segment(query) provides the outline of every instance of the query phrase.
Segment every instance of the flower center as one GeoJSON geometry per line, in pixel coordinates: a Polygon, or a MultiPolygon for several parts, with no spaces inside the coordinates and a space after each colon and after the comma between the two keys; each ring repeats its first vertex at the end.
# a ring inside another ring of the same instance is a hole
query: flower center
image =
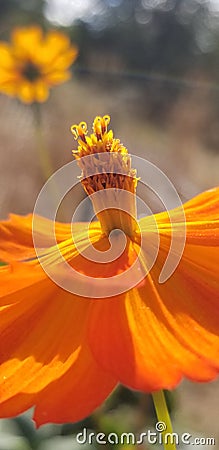
{"type": "Polygon", "coordinates": [[[93,204],[94,210],[100,222],[102,230],[107,236],[114,229],[120,229],[132,238],[138,228],[136,217],[136,188],[138,179],[136,177],[136,170],[131,168],[131,157],[128,152],[119,139],[114,139],[112,130],[108,130],[108,125],[110,121],[110,116],[98,117],[95,118],[93,125],[93,134],[87,136],[87,125],[84,121],[77,125],[72,125],[71,130],[75,138],[78,142],[78,149],[72,152],[78,162],[79,167],[82,169],[81,182],[86,192],[90,197],[93,204]]]}
{"type": "Polygon", "coordinates": [[[38,67],[33,63],[30,61],[26,63],[22,71],[22,74],[28,81],[32,82],[39,78],[40,76],[40,71],[38,67]]]}

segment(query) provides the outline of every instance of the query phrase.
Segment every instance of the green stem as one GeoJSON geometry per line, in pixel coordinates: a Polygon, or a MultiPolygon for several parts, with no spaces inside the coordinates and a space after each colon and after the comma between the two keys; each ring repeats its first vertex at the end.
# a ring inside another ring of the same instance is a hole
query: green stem
{"type": "MultiPolygon", "coordinates": [[[[54,172],[50,158],[50,156],[46,145],[43,131],[42,122],[41,108],[39,103],[33,103],[32,107],[33,111],[35,125],[36,145],[38,153],[38,156],[42,173],[44,177],[44,181],[47,181],[54,172]]],[[[59,206],[59,201],[60,197],[59,193],[59,189],[53,177],[49,182],[48,188],[50,192],[50,200],[53,204],[54,207],[59,206]]],[[[63,210],[60,216],[65,221],[65,215],[63,210]]]]}
{"type": "Polygon", "coordinates": [[[46,181],[52,174],[53,170],[51,162],[48,151],[46,147],[43,130],[42,126],[42,122],[41,109],[39,103],[35,103],[32,105],[33,111],[35,124],[36,136],[36,142],[38,153],[39,160],[43,175],[46,181]]]}
{"type": "Polygon", "coordinates": [[[162,431],[163,442],[164,448],[166,450],[176,450],[176,446],[174,442],[172,442],[169,434],[172,434],[173,432],[170,416],[168,410],[164,393],[162,390],[152,393],[153,400],[158,420],[160,422],[164,423],[166,428],[162,431]]]}

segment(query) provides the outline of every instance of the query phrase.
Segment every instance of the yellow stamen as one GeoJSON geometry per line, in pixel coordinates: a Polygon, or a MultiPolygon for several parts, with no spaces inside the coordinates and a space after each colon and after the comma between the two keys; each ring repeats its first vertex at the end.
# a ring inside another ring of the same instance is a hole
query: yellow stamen
{"type": "Polygon", "coordinates": [[[77,127],[77,125],[73,125],[71,128],[72,134],[73,132],[74,137],[76,140],[80,138],[82,139],[82,141],[86,142],[86,137],[85,137],[87,133],[87,124],[85,122],[81,122],[77,127]]]}
{"type": "Polygon", "coordinates": [[[96,116],[93,125],[93,133],[87,137],[87,126],[85,122],[82,122],[78,125],[73,125],[71,128],[74,137],[78,142],[78,149],[73,151],[73,154],[77,160],[79,165],[82,170],[81,179],[82,184],[86,192],[91,198],[96,215],[100,221],[103,232],[108,235],[112,230],[117,228],[121,229],[130,236],[134,235],[137,228],[136,215],[136,200],[135,195],[137,183],[136,170],[132,169],[131,164],[131,158],[126,149],[119,139],[114,138],[112,130],[107,131],[110,120],[110,116],[96,116]],[[100,191],[104,191],[104,195],[92,195],[100,191]],[[83,157],[93,155],[88,159],[83,157]],[[111,157],[106,157],[108,153],[111,157]],[[125,195],[125,191],[130,194],[125,195]],[[100,154],[103,154],[102,158],[100,154]]]}

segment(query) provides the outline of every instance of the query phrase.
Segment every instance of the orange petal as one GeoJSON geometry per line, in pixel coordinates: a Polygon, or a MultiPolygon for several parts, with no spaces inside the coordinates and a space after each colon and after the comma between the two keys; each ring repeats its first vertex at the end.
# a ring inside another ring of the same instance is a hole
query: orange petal
{"type": "Polygon", "coordinates": [[[34,84],[35,98],[36,101],[42,103],[40,102],[45,102],[48,98],[49,97],[49,93],[48,84],[42,79],[38,80],[36,80],[34,84]]]}
{"type": "Polygon", "coordinates": [[[47,422],[60,422],[78,420],[87,415],[100,405],[115,386],[115,380],[98,367],[85,344],[86,321],[90,300],[77,297],[64,291],[47,279],[40,267],[33,268],[24,263],[17,264],[14,272],[7,266],[0,269],[1,288],[0,331],[1,336],[0,347],[0,417],[7,417],[14,416],[35,405],[37,406],[35,416],[38,425],[47,422]],[[60,407],[64,402],[65,408],[60,407]]]}
{"type": "Polygon", "coordinates": [[[13,397],[0,404],[0,415],[5,418],[17,415],[35,405],[36,407],[34,417],[37,426],[47,423],[56,423],[75,422],[80,420],[92,413],[109,395],[116,385],[116,381],[108,374],[97,365],[85,343],[76,356],[75,361],[70,369],[58,380],[52,382],[38,394],[20,392],[13,397]]]}
{"type": "MultiPolygon", "coordinates": [[[[219,371],[219,248],[219,227],[218,218],[219,214],[218,189],[203,194],[185,205],[185,209],[187,220],[187,240],[181,261],[172,276],[163,284],[159,284],[159,276],[169,250],[171,242],[171,229],[167,213],[160,214],[157,221],[160,234],[160,250],[154,267],[141,285],[121,296],[113,299],[98,300],[92,304],[90,323],[89,340],[94,356],[105,370],[111,370],[113,375],[118,377],[119,381],[133,388],[143,390],[152,390],[175,387],[183,375],[195,381],[205,381],[213,379],[219,371]]],[[[152,220],[148,217],[141,221],[148,244],[145,248],[145,266],[153,244],[152,220]]],[[[176,234],[181,232],[181,226],[172,229],[176,234]]],[[[173,216],[179,213],[172,211],[173,216]]]]}
{"type": "Polygon", "coordinates": [[[0,358],[1,362],[0,375],[0,416],[17,414],[27,407],[27,394],[31,396],[30,400],[32,405],[37,394],[46,386],[63,375],[74,363],[78,356],[81,344],[84,340],[85,327],[89,301],[75,296],[59,288],[46,277],[43,271],[39,268],[34,269],[26,264],[20,264],[15,273],[10,275],[9,268],[5,267],[1,275],[6,275],[7,281],[10,285],[8,294],[4,296],[3,291],[1,301],[3,306],[0,311],[0,332],[1,336],[0,347],[0,358]],[[18,284],[17,271],[18,269],[21,280],[18,284]],[[22,401],[16,402],[17,395],[22,401]],[[8,403],[14,406],[7,409],[8,403]],[[17,286],[17,290],[13,289],[17,286]]]}
{"type": "Polygon", "coordinates": [[[68,50],[64,52],[61,54],[57,54],[51,62],[47,64],[47,68],[45,63],[45,68],[43,72],[46,74],[51,74],[56,71],[61,72],[59,71],[64,71],[69,68],[76,58],[77,54],[77,48],[73,47],[68,50]]]}
{"type": "Polygon", "coordinates": [[[176,208],[170,211],[160,213],[153,216],[149,216],[144,218],[139,221],[142,232],[147,232],[154,231],[154,221],[156,221],[160,234],[165,236],[170,234],[173,232],[179,233],[182,228],[183,211],[185,215],[187,241],[200,238],[199,241],[200,245],[209,245],[208,240],[209,238],[211,241],[211,245],[218,245],[219,243],[218,237],[219,223],[219,187],[218,187],[200,194],[186,203],[180,208],[176,208]],[[171,218],[174,228],[171,227],[170,222],[170,218],[171,218]]]}
{"type": "Polygon", "coordinates": [[[13,261],[13,265],[0,266],[0,307],[3,306],[10,305],[21,301],[23,297],[23,290],[33,285],[35,290],[38,282],[42,282],[45,278],[45,273],[38,267],[33,268],[27,264],[14,263],[13,261]],[[13,297],[10,295],[13,294],[13,297]]]}
{"type": "Polygon", "coordinates": [[[15,59],[14,59],[10,48],[9,45],[4,43],[0,42],[0,53],[1,57],[0,66],[0,90],[5,93],[10,93],[8,94],[14,95],[14,92],[16,92],[18,77],[19,79],[19,74],[17,70],[16,63],[15,59]]]}
{"type": "Polygon", "coordinates": [[[9,71],[14,69],[14,60],[11,48],[9,44],[2,42],[0,42],[0,56],[1,54],[0,68],[9,71]]]}
{"type": "Polygon", "coordinates": [[[17,80],[13,75],[10,79],[10,75],[6,74],[3,75],[0,70],[0,90],[1,92],[10,96],[16,96],[17,94],[17,80]]]}
{"type": "Polygon", "coordinates": [[[77,359],[70,369],[58,380],[52,383],[41,392],[38,397],[35,411],[34,418],[38,426],[48,422],[58,423],[69,422],[75,422],[80,420],[92,413],[106,398],[111,392],[117,384],[115,379],[101,368],[95,361],[92,356],[90,351],[84,342],[77,359]]]}
{"type": "Polygon", "coordinates": [[[9,220],[3,221],[0,222],[0,258],[5,261],[10,261],[20,259],[29,258],[35,256],[35,251],[33,247],[32,230],[32,215],[30,214],[26,216],[18,216],[11,213],[9,220]]]}
{"type": "Polygon", "coordinates": [[[29,27],[20,27],[14,29],[12,33],[12,37],[11,39],[13,47],[14,54],[17,58],[26,59],[27,56],[33,58],[35,61],[35,56],[38,51],[42,41],[42,29],[37,26],[33,26],[29,27]]]}
{"type": "Polygon", "coordinates": [[[29,104],[35,101],[35,97],[34,92],[33,83],[24,79],[20,81],[17,91],[17,94],[21,101],[25,103],[29,104]]]}
{"type": "Polygon", "coordinates": [[[213,218],[218,219],[219,199],[219,186],[204,192],[193,198],[184,204],[185,211],[188,218],[193,219],[201,216],[208,220],[209,215],[213,218]]]}
{"type": "MultiPolygon", "coordinates": [[[[0,222],[0,259],[7,262],[18,260],[22,260],[34,257],[36,256],[35,250],[33,245],[32,226],[33,218],[32,214],[25,216],[20,216],[11,214],[8,220],[0,222]]],[[[43,249],[48,248],[53,244],[53,237],[52,232],[54,224],[48,219],[35,215],[34,222],[34,235],[37,240],[38,247],[43,249]]],[[[71,239],[72,233],[74,237],[78,233],[80,234],[82,229],[85,228],[85,224],[79,223],[67,224],[56,222],[55,225],[55,236],[58,243],[71,239]]],[[[90,229],[93,230],[100,234],[100,227],[97,222],[90,225],[90,229]]]]}
{"type": "Polygon", "coordinates": [[[54,31],[49,31],[51,32],[48,32],[42,44],[41,53],[39,60],[40,61],[38,62],[43,61],[45,66],[49,67],[56,59],[59,56],[63,55],[68,54],[69,51],[73,51],[73,53],[71,57],[71,60],[75,59],[75,58],[77,54],[77,50],[75,46],[71,46],[70,40],[69,40],[68,36],[58,32],[54,31]]]}
{"type": "Polygon", "coordinates": [[[110,371],[122,383],[137,390],[150,391],[161,389],[170,389],[177,385],[183,375],[197,381],[208,381],[214,378],[219,371],[219,310],[218,305],[213,304],[209,315],[208,293],[201,298],[197,298],[195,285],[191,293],[191,286],[186,287],[185,280],[174,284],[171,280],[158,289],[153,279],[148,276],[144,287],[133,290],[126,294],[125,298],[119,297],[113,299],[97,300],[93,305],[89,325],[89,341],[95,358],[104,369],[110,371]],[[182,291],[182,284],[184,288],[183,294],[188,296],[181,299],[182,291]],[[203,310],[200,315],[200,306],[203,310]]]}
{"type": "Polygon", "coordinates": [[[49,73],[44,75],[44,78],[45,80],[50,86],[62,83],[68,81],[71,77],[71,72],[66,70],[62,71],[54,70],[49,73]]]}

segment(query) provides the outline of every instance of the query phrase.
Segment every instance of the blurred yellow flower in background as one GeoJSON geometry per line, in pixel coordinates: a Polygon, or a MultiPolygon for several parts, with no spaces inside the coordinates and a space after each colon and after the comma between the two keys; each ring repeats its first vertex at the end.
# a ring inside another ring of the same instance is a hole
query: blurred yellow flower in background
{"type": "Polygon", "coordinates": [[[70,39],[62,33],[54,30],[50,31],[45,34],[39,26],[33,26],[29,27],[23,27],[14,29],[11,36],[11,43],[0,42],[0,91],[8,95],[18,97],[23,103],[42,102],[46,101],[49,95],[49,89],[68,80],[71,76],[70,67],[77,57],[77,47],[71,44],[70,39]]]}

